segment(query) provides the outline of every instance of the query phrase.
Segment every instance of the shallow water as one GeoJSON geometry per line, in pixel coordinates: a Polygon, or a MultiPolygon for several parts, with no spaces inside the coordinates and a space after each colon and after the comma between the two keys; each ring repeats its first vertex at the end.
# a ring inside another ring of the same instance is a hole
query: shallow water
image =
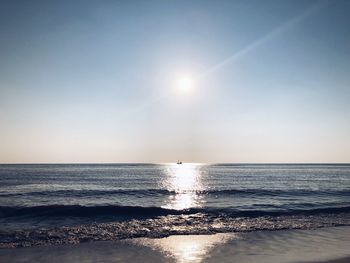
{"type": "Polygon", "coordinates": [[[167,238],[157,239],[150,239],[144,238],[131,241],[134,244],[140,244],[147,247],[151,247],[155,252],[160,251],[168,258],[174,259],[177,262],[189,262],[194,263],[203,262],[255,262],[264,263],[277,262],[281,263],[298,262],[307,262],[322,261],[350,256],[349,246],[350,242],[350,227],[339,227],[316,230],[270,231],[261,231],[246,233],[238,233],[209,235],[187,236],[171,236],[167,238]]]}
{"type": "Polygon", "coordinates": [[[349,246],[350,240],[350,227],[337,227],[335,228],[325,228],[314,230],[259,231],[247,233],[237,233],[206,235],[180,235],[157,239],[139,238],[113,242],[97,242],[74,245],[47,246],[11,249],[0,249],[0,262],[33,262],[42,263],[47,262],[72,263],[79,262],[83,263],[98,262],[176,262],[181,263],[220,262],[224,263],[229,262],[246,263],[251,262],[268,263],[324,262],[328,260],[350,256],[349,246]]]}

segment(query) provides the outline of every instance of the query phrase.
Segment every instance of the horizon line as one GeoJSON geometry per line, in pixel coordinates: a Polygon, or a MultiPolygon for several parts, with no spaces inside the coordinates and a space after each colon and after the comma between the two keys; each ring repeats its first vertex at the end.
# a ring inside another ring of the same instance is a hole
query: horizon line
{"type": "MultiPolygon", "coordinates": [[[[157,165],[176,164],[176,162],[24,162],[4,163],[0,162],[0,165],[124,165],[146,165],[144,164],[151,165],[157,165]]],[[[350,165],[350,162],[183,162],[183,164],[216,165],[350,165]]]]}

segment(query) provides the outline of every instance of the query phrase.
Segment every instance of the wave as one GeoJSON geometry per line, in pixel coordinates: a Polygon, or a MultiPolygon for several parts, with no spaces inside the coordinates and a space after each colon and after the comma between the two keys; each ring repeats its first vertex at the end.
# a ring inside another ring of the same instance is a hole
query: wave
{"type": "Polygon", "coordinates": [[[162,189],[119,189],[115,190],[58,190],[40,191],[36,191],[21,193],[10,193],[6,192],[0,193],[0,196],[5,197],[29,195],[32,196],[70,196],[74,197],[97,196],[111,196],[116,195],[139,196],[163,196],[172,195],[180,192],[183,193],[193,193],[205,195],[214,195],[216,196],[221,195],[250,196],[303,196],[313,195],[322,196],[328,195],[337,196],[350,196],[350,190],[310,190],[302,189],[298,190],[264,189],[243,189],[201,190],[187,190],[181,191],[162,189]]]}
{"type": "MultiPolygon", "coordinates": [[[[312,229],[324,227],[343,226],[350,226],[350,213],[340,213],[338,214],[298,215],[268,216],[255,217],[251,218],[247,217],[235,217],[219,216],[203,214],[162,216],[150,219],[136,219],[125,221],[101,222],[85,222],[75,225],[60,225],[60,220],[52,221],[48,227],[23,228],[15,230],[7,228],[3,231],[0,230],[0,248],[9,247],[37,246],[42,245],[74,244],[84,242],[113,240],[142,237],[157,238],[173,235],[208,234],[219,233],[270,230],[303,229],[312,229]]],[[[349,211],[349,207],[329,210],[320,210],[317,212],[336,212],[349,211]]]]}
{"type": "Polygon", "coordinates": [[[49,205],[45,206],[19,207],[8,207],[4,206],[0,207],[0,217],[16,217],[20,216],[49,217],[64,217],[68,216],[79,217],[86,217],[109,216],[139,216],[139,217],[170,215],[177,215],[185,213],[190,213],[193,211],[187,210],[175,210],[158,207],[125,206],[110,205],[92,206],[70,205],[49,205]]]}
{"type": "Polygon", "coordinates": [[[293,215],[305,215],[328,214],[350,213],[350,206],[322,207],[312,207],[312,205],[304,209],[286,209],[275,207],[271,207],[267,206],[265,210],[259,209],[254,210],[252,209],[247,210],[234,208],[213,208],[209,207],[203,208],[192,208],[180,210],[170,209],[159,207],[124,206],[111,205],[97,206],[65,205],[48,205],[46,206],[18,207],[2,206],[0,208],[0,218],[19,217],[106,217],[110,216],[113,217],[118,216],[125,217],[140,218],[144,217],[146,218],[171,215],[189,215],[198,213],[211,215],[233,217],[251,217],[270,216],[293,215]]]}

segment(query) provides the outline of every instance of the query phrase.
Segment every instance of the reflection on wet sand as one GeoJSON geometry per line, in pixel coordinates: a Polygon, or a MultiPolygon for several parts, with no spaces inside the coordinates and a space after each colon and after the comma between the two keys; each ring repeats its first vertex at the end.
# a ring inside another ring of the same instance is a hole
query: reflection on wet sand
{"type": "Polygon", "coordinates": [[[197,262],[202,262],[208,255],[211,249],[215,247],[216,245],[223,244],[232,239],[236,238],[235,234],[217,234],[213,235],[199,235],[177,236],[171,236],[166,238],[156,239],[149,239],[143,238],[133,241],[134,242],[140,245],[151,247],[152,249],[161,251],[167,256],[173,258],[177,262],[181,263],[186,262],[196,263],[197,262]]]}
{"type": "Polygon", "coordinates": [[[162,183],[167,190],[176,192],[175,194],[169,197],[166,204],[163,206],[164,208],[175,209],[179,210],[194,207],[201,207],[201,198],[196,191],[203,190],[203,186],[201,180],[201,175],[197,165],[193,164],[183,164],[181,165],[174,165],[170,167],[167,171],[168,177],[162,183]]]}

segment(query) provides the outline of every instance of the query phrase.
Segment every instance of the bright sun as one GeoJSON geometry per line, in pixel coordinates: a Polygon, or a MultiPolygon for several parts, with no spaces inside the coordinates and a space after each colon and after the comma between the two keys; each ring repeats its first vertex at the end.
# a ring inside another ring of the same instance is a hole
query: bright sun
{"type": "Polygon", "coordinates": [[[191,77],[187,76],[181,76],[183,77],[179,77],[177,81],[177,86],[178,90],[182,93],[188,93],[193,89],[194,85],[193,79],[191,77]]]}

